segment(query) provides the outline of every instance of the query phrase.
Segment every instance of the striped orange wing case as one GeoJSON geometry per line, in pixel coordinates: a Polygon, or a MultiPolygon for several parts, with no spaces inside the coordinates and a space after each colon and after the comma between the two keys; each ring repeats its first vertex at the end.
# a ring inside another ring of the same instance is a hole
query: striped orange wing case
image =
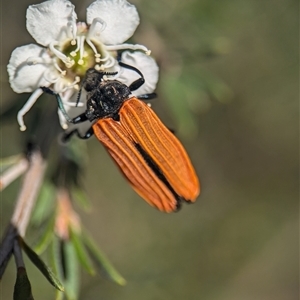
{"type": "Polygon", "coordinates": [[[179,208],[181,200],[190,201],[194,202],[199,194],[200,188],[198,178],[187,154],[183,147],[176,137],[164,125],[152,110],[143,102],[134,97],[125,101],[119,112],[120,121],[116,121],[111,118],[106,118],[98,120],[93,126],[94,132],[97,138],[101,141],[117,164],[122,172],[129,181],[137,193],[147,201],[151,205],[162,211],[168,212],[175,211],[179,208]]]}

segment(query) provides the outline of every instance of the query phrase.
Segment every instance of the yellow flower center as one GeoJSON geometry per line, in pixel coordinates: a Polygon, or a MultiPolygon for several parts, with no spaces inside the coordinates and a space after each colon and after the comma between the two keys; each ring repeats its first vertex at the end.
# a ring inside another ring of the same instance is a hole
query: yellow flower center
{"type": "MultiPolygon", "coordinates": [[[[65,62],[58,58],[58,64],[59,68],[66,71],[66,78],[73,78],[78,75],[82,79],[85,75],[86,71],[90,68],[101,68],[101,62],[100,58],[104,56],[104,52],[99,43],[93,42],[93,45],[97,52],[96,54],[89,44],[84,40],[81,46],[73,43],[70,39],[62,48],[62,53],[67,57],[69,62],[65,62]]],[[[108,54],[106,51],[106,55],[108,54]]]]}

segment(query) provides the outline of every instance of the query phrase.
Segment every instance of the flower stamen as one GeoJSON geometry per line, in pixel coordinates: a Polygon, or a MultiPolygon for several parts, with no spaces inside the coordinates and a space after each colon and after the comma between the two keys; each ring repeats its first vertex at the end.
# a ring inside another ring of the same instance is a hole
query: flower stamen
{"type": "MultiPolygon", "coordinates": [[[[71,56],[74,57],[75,57],[77,52],[79,51],[80,45],[80,38],[78,35],[76,38],[77,40],[77,46],[75,50],[70,53],[71,56]]],[[[72,44],[72,40],[71,42],[71,46],[72,45],[75,45],[76,43],[76,42],[75,40],[75,44],[72,44]]]]}
{"type": "MultiPolygon", "coordinates": [[[[63,92],[64,92],[72,88],[75,88],[76,90],[76,85],[78,87],[78,83],[80,82],[80,77],[78,76],[77,75],[72,83],[67,83],[67,85],[60,91],[63,92]]],[[[77,88],[78,89],[80,88],[77,88]]]]}
{"type": "Polygon", "coordinates": [[[82,60],[84,53],[84,46],[85,38],[86,37],[82,36],[80,38],[80,57],[78,61],[79,66],[80,65],[83,65],[84,63],[83,58],[82,60]]]}
{"type": "Polygon", "coordinates": [[[98,52],[95,46],[91,40],[87,37],[86,40],[87,43],[91,48],[95,54],[95,62],[99,63],[100,62],[100,58],[101,56],[98,52]]]}
{"type": "Polygon", "coordinates": [[[61,60],[64,62],[67,68],[71,68],[74,64],[75,63],[74,60],[72,60],[60,51],[55,48],[54,46],[58,45],[58,43],[54,41],[55,42],[51,42],[49,46],[50,50],[61,60]]]}
{"type": "Polygon", "coordinates": [[[66,75],[66,71],[61,69],[57,63],[58,62],[54,62],[54,65],[56,69],[60,72],[62,78],[63,77],[66,75]]]}
{"type": "Polygon", "coordinates": [[[95,36],[93,35],[99,36],[102,31],[104,31],[107,25],[105,21],[102,19],[98,17],[96,18],[94,18],[91,25],[90,26],[87,38],[91,37],[89,36],[95,36]],[[98,22],[102,26],[99,28],[97,28],[100,31],[96,31],[96,26],[98,22]]]}
{"type": "Polygon", "coordinates": [[[26,113],[30,110],[37,100],[42,94],[43,93],[42,89],[38,88],[38,89],[34,91],[25,104],[22,108],[18,113],[17,116],[17,120],[20,126],[20,130],[23,131],[27,130],[26,129],[26,127],[24,123],[24,119],[23,118],[26,113]]]}
{"type": "Polygon", "coordinates": [[[150,55],[151,54],[151,50],[150,50],[146,47],[142,45],[138,44],[121,44],[117,45],[106,45],[106,50],[112,51],[123,50],[134,50],[132,51],[140,50],[144,52],[145,52],[146,55],[150,55]]]}
{"type": "Polygon", "coordinates": [[[75,22],[73,20],[71,23],[71,21],[67,23],[67,27],[69,32],[68,32],[72,37],[71,45],[75,45],[76,43],[77,27],[75,22]]]}
{"type": "Polygon", "coordinates": [[[26,61],[27,65],[32,66],[30,65],[43,64],[51,64],[52,60],[50,59],[46,59],[41,57],[37,57],[31,56],[33,57],[28,57],[26,61]]]}
{"type": "Polygon", "coordinates": [[[100,62],[100,58],[101,56],[98,52],[95,46],[91,40],[92,37],[95,36],[100,36],[100,33],[105,30],[106,26],[107,26],[106,22],[102,19],[98,17],[99,18],[94,18],[91,25],[90,26],[87,37],[86,36],[86,41],[90,46],[95,54],[95,62],[98,63],[100,62]],[[95,26],[99,23],[102,26],[99,28],[97,27],[95,26]],[[96,29],[96,28],[97,28],[97,32],[96,29]]]}

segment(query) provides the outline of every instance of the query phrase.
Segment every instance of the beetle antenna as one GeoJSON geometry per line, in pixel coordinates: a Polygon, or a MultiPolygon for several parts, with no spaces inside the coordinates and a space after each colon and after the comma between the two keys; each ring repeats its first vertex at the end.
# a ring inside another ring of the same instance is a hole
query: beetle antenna
{"type": "Polygon", "coordinates": [[[77,108],[80,100],[82,89],[82,87],[81,87],[77,95],[76,106],[77,108]]]}
{"type": "Polygon", "coordinates": [[[134,71],[140,75],[140,78],[139,78],[129,85],[129,87],[130,91],[134,91],[141,87],[145,82],[144,76],[143,75],[140,70],[130,65],[128,65],[124,63],[119,61],[119,64],[120,66],[128,69],[134,71]]]}
{"type": "Polygon", "coordinates": [[[124,63],[120,61],[119,60],[119,65],[123,67],[131,70],[136,72],[137,73],[143,78],[144,78],[144,77],[140,70],[130,65],[124,63]]]}
{"type": "Polygon", "coordinates": [[[115,75],[119,72],[100,72],[104,75],[115,75]]]}
{"type": "Polygon", "coordinates": [[[121,66],[128,69],[132,70],[136,72],[143,78],[144,78],[144,77],[140,70],[130,65],[126,64],[121,61],[122,57],[122,55],[123,51],[118,51],[117,54],[117,58],[116,58],[120,66],[121,66]]]}

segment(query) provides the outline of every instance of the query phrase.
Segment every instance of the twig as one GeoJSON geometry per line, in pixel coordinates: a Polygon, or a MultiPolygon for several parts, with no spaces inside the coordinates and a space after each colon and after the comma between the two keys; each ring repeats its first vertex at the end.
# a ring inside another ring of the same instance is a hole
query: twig
{"type": "Polygon", "coordinates": [[[14,165],[5,171],[3,173],[0,177],[0,191],[4,189],[6,187],[13,181],[18,177],[25,172],[28,167],[28,161],[26,158],[22,158],[14,165]]]}
{"type": "Polygon", "coordinates": [[[0,246],[0,280],[1,280],[7,265],[11,257],[13,251],[14,241],[17,235],[17,232],[15,228],[10,224],[7,229],[0,246]]]}
{"type": "Polygon", "coordinates": [[[22,267],[25,268],[25,265],[23,260],[21,248],[19,243],[18,239],[15,239],[14,242],[13,250],[15,259],[16,267],[18,268],[22,267]]]}
{"type": "Polygon", "coordinates": [[[20,236],[24,237],[31,214],[33,208],[43,179],[46,167],[46,163],[43,158],[39,150],[34,149],[30,156],[29,161],[29,166],[27,172],[25,173],[21,189],[18,196],[14,212],[11,221],[12,225],[16,228],[20,236]]]}

